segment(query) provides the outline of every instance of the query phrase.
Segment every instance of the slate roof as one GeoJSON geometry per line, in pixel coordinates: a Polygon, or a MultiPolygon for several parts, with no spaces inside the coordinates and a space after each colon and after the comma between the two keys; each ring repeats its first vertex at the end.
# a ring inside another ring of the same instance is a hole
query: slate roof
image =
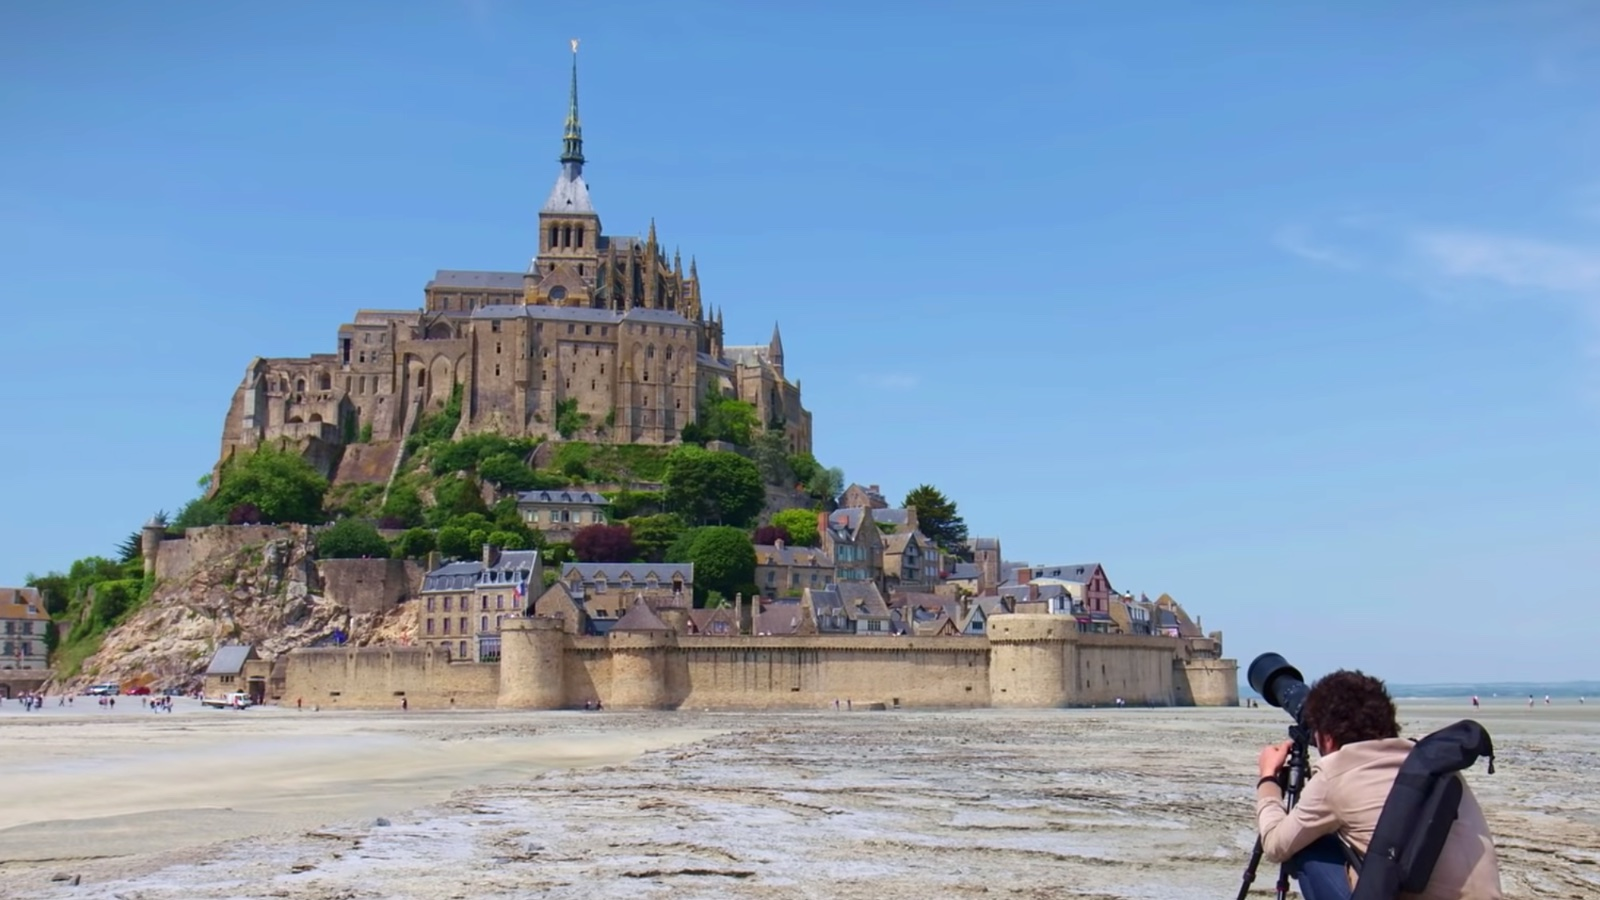
{"type": "Polygon", "coordinates": [[[909,510],[902,508],[895,509],[885,508],[874,508],[870,510],[873,521],[881,523],[901,527],[908,526],[910,519],[909,510]]]}
{"type": "Polygon", "coordinates": [[[616,632],[665,632],[673,630],[644,602],[642,596],[635,599],[627,613],[618,620],[610,631],[616,632]]]}
{"type": "Polygon", "coordinates": [[[586,183],[582,177],[580,168],[571,164],[565,164],[542,208],[541,212],[564,213],[595,213],[586,183]]]}
{"type": "Polygon", "coordinates": [[[888,619],[889,611],[884,599],[875,584],[871,582],[844,582],[834,587],[844,604],[847,616],[853,621],[864,618],[877,619],[888,619]]]}
{"type": "Polygon", "coordinates": [[[848,507],[836,510],[828,516],[827,523],[837,539],[848,541],[854,540],[863,524],[868,518],[863,515],[864,511],[860,508],[848,507]]]}
{"type": "Polygon", "coordinates": [[[602,494],[586,491],[556,490],[537,490],[517,493],[518,503],[556,503],[590,505],[603,505],[609,502],[602,494]]]}
{"type": "Polygon", "coordinates": [[[596,582],[598,576],[603,574],[607,583],[621,583],[625,574],[637,585],[645,583],[653,573],[661,585],[670,585],[676,576],[680,577],[686,587],[693,584],[694,565],[689,563],[564,563],[560,576],[563,582],[569,581],[572,573],[577,572],[584,583],[596,582]]]}
{"type": "Polygon", "coordinates": [[[740,365],[753,366],[759,366],[766,360],[768,347],[763,346],[726,346],[723,351],[728,360],[740,365]]]}
{"type": "Polygon", "coordinates": [[[530,580],[540,564],[539,550],[507,550],[501,552],[493,566],[485,567],[481,560],[449,562],[425,575],[422,592],[444,592],[467,591],[481,585],[504,584],[530,580]]]}
{"type": "Polygon", "coordinates": [[[495,272],[460,270],[438,270],[433,280],[429,283],[429,287],[449,287],[495,289],[522,289],[524,285],[524,274],[517,272],[495,272]]]}
{"type": "MultiPolygon", "coordinates": [[[[1085,583],[1091,579],[1096,569],[1102,567],[1097,563],[1057,565],[1032,567],[1032,579],[1050,578],[1074,582],[1085,583]]],[[[1106,581],[1109,588],[1109,577],[1106,581]]]]}
{"type": "Polygon", "coordinates": [[[979,578],[981,573],[978,565],[974,563],[961,562],[957,562],[952,568],[951,572],[947,574],[947,579],[962,580],[975,580],[979,578]]]}
{"type": "Polygon", "coordinates": [[[737,633],[739,624],[733,615],[733,611],[725,608],[698,608],[687,610],[687,620],[692,626],[689,633],[693,634],[704,635],[712,634],[713,623],[720,621],[725,622],[728,627],[726,633],[730,635],[737,633]]]}
{"type": "Polygon", "coordinates": [[[237,675],[241,673],[245,662],[250,659],[257,658],[252,646],[248,645],[229,644],[218,648],[213,657],[206,671],[205,675],[237,675]]]}
{"type": "Polygon", "coordinates": [[[447,563],[428,573],[424,579],[423,592],[461,591],[470,590],[477,585],[484,568],[481,561],[459,561],[447,563]]]}
{"type": "Polygon", "coordinates": [[[830,555],[817,548],[769,545],[755,545],[755,550],[757,565],[766,566],[794,566],[830,568],[834,566],[834,562],[830,555]]]}
{"type": "Polygon", "coordinates": [[[980,537],[972,539],[971,546],[974,551],[998,551],[1000,548],[998,538],[986,538],[980,537]]]}
{"type": "Polygon", "coordinates": [[[801,620],[801,604],[796,601],[777,601],[770,604],[759,613],[755,630],[757,634],[784,635],[792,635],[798,632],[801,620]]]}

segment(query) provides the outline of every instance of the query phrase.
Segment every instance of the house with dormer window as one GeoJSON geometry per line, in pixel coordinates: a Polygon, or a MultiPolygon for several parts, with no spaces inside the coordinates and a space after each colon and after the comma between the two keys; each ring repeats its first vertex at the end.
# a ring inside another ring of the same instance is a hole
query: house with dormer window
{"type": "Polygon", "coordinates": [[[575,533],[585,526],[607,523],[606,509],[609,502],[603,495],[590,491],[559,489],[520,492],[517,496],[518,514],[529,527],[539,531],[552,541],[570,541],[575,533]]]}

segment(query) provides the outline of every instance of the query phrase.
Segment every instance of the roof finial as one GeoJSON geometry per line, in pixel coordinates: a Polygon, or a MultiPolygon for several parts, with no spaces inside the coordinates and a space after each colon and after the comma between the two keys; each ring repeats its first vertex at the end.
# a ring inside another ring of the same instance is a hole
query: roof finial
{"type": "Polygon", "coordinates": [[[578,39],[571,39],[572,59],[572,68],[569,109],[565,125],[564,148],[560,163],[574,163],[579,165],[583,163],[581,127],[579,116],[577,66],[578,39]]]}

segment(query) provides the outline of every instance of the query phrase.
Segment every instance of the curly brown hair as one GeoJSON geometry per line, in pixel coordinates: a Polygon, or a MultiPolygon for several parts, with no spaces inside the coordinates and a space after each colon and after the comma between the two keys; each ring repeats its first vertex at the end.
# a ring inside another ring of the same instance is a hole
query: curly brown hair
{"type": "Polygon", "coordinates": [[[1306,725],[1315,733],[1330,738],[1338,748],[1354,742],[1398,737],[1399,733],[1396,708],[1383,681],[1358,671],[1340,670],[1328,674],[1315,682],[1306,698],[1302,713],[1306,725]]]}

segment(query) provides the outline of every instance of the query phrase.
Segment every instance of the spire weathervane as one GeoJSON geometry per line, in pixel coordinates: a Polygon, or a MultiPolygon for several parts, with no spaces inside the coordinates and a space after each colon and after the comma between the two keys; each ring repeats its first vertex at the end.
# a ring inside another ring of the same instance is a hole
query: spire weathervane
{"type": "Polygon", "coordinates": [[[572,163],[580,166],[584,162],[578,104],[577,59],[579,40],[575,38],[570,40],[571,49],[573,54],[569,109],[565,125],[563,153],[559,161],[565,164],[572,163]]]}

